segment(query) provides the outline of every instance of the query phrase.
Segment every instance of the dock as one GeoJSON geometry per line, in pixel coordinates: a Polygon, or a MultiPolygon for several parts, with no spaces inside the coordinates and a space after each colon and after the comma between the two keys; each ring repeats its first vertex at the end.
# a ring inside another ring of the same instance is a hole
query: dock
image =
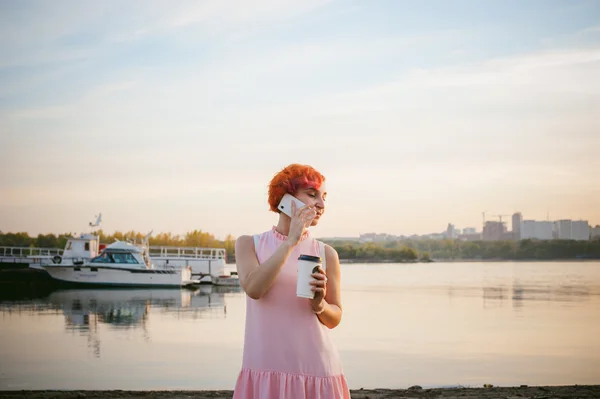
{"type": "MultiPolygon", "coordinates": [[[[189,285],[211,284],[216,285],[239,286],[239,281],[235,272],[227,276],[226,267],[226,250],[221,248],[185,247],[153,246],[147,246],[147,252],[151,262],[155,268],[164,269],[188,268],[192,270],[189,285]]],[[[51,248],[18,247],[4,246],[0,248],[0,287],[8,287],[12,282],[19,285],[36,284],[50,284],[54,281],[41,265],[60,264],[65,256],[71,256],[66,249],[51,248]]]]}

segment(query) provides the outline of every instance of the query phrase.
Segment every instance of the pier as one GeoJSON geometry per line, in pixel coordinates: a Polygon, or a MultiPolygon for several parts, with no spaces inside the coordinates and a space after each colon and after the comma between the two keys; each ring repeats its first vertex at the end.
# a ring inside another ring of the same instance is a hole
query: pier
{"type": "Polygon", "coordinates": [[[0,267],[12,265],[24,265],[39,264],[44,260],[50,260],[55,256],[62,256],[64,252],[64,249],[54,248],[17,247],[8,246],[0,247],[0,267]]]}

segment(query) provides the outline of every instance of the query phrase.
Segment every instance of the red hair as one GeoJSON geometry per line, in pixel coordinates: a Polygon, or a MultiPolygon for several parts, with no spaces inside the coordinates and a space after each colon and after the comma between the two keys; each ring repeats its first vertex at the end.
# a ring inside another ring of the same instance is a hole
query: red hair
{"type": "Polygon", "coordinates": [[[298,189],[314,188],[318,190],[325,180],[324,176],[312,167],[308,165],[292,164],[284,168],[278,173],[273,178],[269,184],[268,199],[271,211],[279,213],[278,206],[283,196],[287,193],[294,195],[298,189]]]}

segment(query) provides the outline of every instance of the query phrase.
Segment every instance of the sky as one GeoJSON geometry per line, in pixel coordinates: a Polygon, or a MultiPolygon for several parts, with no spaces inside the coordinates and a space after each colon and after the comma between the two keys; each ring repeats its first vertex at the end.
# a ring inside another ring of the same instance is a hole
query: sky
{"type": "Polygon", "coordinates": [[[446,230],[447,224],[481,229],[483,211],[489,221],[520,210],[526,220],[582,219],[600,225],[600,1],[536,1],[450,1],[206,0],[101,2],[8,0],[0,2],[0,232],[81,233],[100,211],[104,231],[170,232],[176,235],[199,229],[220,238],[263,232],[277,223],[277,215],[267,209],[267,186],[273,175],[290,163],[310,164],[326,176],[328,196],[326,213],[312,233],[320,237],[351,236],[373,232],[393,234],[424,234],[446,230]]]}

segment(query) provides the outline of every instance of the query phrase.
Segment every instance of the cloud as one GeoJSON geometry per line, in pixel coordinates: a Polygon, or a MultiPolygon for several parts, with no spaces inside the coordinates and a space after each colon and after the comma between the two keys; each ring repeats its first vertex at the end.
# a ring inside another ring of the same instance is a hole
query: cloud
{"type": "MultiPolygon", "coordinates": [[[[257,48],[252,47],[197,64],[175,66],[163,68],[159,77],[151,69],[139,68],[122,69],[112,72],[116,80],[97,83],[84,91],[78,96],[66,100],[56,96],[54,102],[61,105],[22,107],[18,110],[9,110],[8,118],[20,120],[51,117],[55,119],[76,115],[81,119],[91,117],[99,111],[110,114],[117,110],[134,114],[155,107],[163,109],[162,116],[166,116],[174,106],[178,113],[206,114],[213,121],[216,115],[224,117],[233,110],[249,116],[265,105],[285,103],[293,107],[304,98],[320,97],[329,90],[326,86],[316,87],[315,91],[306,91],[306,84],[317,86],[331,75],[341,70],[350,71],[363,65],[384,62],[391,53],[396,56],[409,49],[438,39],[446,33],[435,33],[425,36],[389,37],[373,37],[354,40],[333,39],[257,48]],[[278,85],[275,80],[283,82],[278,85]]],[[[93,82],[94,77],[90,76],[88,84],[93,82]]]]}
{"type": "MultiPolygon", "coordinates": [[[[444,104],[446,108],[453,112],[462,104],[467,104],[475,110],[494,102],[500,101],[509,109],[514,105],[519,106],[533,97],[541,101],[540,105],[549,104],[555,101],[567,110],[573,109],[568,103],[574,99],[568,95],[589,95],[597,100],[600,93],[600,81],[595,78],[600,72],[600,48],[588,48],[584,49],[540,52],[522,56],[507,57],[475,63],[449,67],[408,69],[391,81],[356,91],[350,91],[323,99],[315,104],[312,108],[328,112],[354,114],[361,111],[368,113],[374,110],[391,110],[405,107],[409,109],[420,108],[426,111],[432,111],[432,106],[444,104]],[[561,94],[568,97],[556,98],[542,98],[549,93],[561,94]],[[435,93],[445,96],[434,98],[435,93]]],[[[593,101],[590,106],[598,106],[593,101]]]]}
{"type": "Polygon", "coordinates": [[[230,29],[241,24],[264,22],[270,20],[280,20],[303,14],[326,5],[332,0],[307,0],[300,2],[292,0],[261,0],[249,2],[244,0],[236,0],[225,2],[218,0],[210,0],[208,1],[196,1],[180,2],[176,4],[173,11],[167,14],[168,23],[175,27],[184,27],[200,23],[210,26],[214,29],[220,26],[219,30],[230,29]]]}
{"type": "Polygon", "coordinates": [[[117,82],[105,84],[100,85],[95,87],[88,92],[87,96],[92,97],[100,97],[113,94],[132,89],[138,83],[134,80],[129,80],[127,81],[117,82]]]}
{"type": "Polygon", "coordinates": [[[6,112],[3,119],[11,121],[26,120],[34,120],[41,119],[45,120],[50,119],[63,119],[71,116],[73,111],[73,106],[67,105],[62,106],[50,106],[27,108],[23,108],[6,112]]]}
{"type": "MultiPolygon", "coordinates": [[[[279,21],[301,15],[328,4],[329,0],[286,1],[266,0],[224,2],[217,0],[167,2],[134,0],[126,3],[115,1],[97,2],[90,4],[75,1],[49,2],[39,1],[6,8],[0,15],[0,68],[70,62],[90,58],[111,50],[111,46],[130,42],[153,35],[172,35],[178,30],[184,28],[198,28],[200,35],[194,33],[193,40],[202,40],[201,34],[219,34],[234,32],[271,21],[279,21]]],[[[187,35],[172,37],[188,41],[191,36],[187,35]]]]}

